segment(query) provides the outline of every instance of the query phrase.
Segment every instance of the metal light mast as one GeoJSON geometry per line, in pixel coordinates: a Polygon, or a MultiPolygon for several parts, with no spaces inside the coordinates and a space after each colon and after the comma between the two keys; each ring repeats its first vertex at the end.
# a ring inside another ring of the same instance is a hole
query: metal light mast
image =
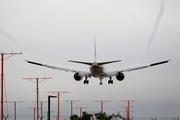
{"type": "MultiPolygon", "coordinates": [[[[33,109],[34,113],[34,120],[35,120],[35,111],[37,108],[35,107],[28,107],[28,109],[33,109]]],[[[38,109],[39,109],[40,108],[38,108],[38,109]]]]}
{"type": "MultiPolygon", "coordinates": [[[[38,91],[39,87],[38,89],[38,83],[39,83],[47,79],[52,79],[52,77],[45,77],[41,78],[35,77],[37,78],[30,78],[32,77],[28,78],[24,78],[23,76],[23,79],[31,80],[33,83],[34,81],[33,82],[32,79],[36,79],[36,82],[35,83],[37,84],[37,89],[36,87],[37,91],[37,109],[39,105],[38,104],[38,98],[39,94],[38,96],[38,91]],[[38,82],[39,79],[43,79],[43,80],[38,82]]],[[[37,110],[37,120],[39,120],[39,110],[37,110]]]]}
{"type": "MultiPolygon", "coordinates": [[[[128,105],[126,108],[126,110],[127,120],[130,120],[130,113],[129,115],[130,109],[130,105],[129,107],[130,103],[137,101],[139,101],[139,99],[137,100],[131,100],[133,99],[129,100],[125,100],[127,99],[121,100],[118,99],[118,101],[121,101],[129,104],[128,105]]],[[[121,107],[123,108],[122,105],[121,107]]],[[[132,105],[132,107],[133,107],[133,106],[132,105]]]]}
{"type": "Polygon", "coordinates": [[[22,51],[19,52],[21,53],[13,53],[13,51],[12,51],[9,53],[4,53],[2,50],[1,55],[1,120],[3,120],[3,75],[4,77],[3,68],[3,64],[4,60],[9,58],[13,56],[13,55],[22,54],[22,51]],[[11,55],[6,58],[4,58],[4,55],[11,55]]]}
{"type": "MultiPolygon", "coordinates": [[[[47,113],[47,120],[48,120],[48,111],[43,111],[43,113],[47,113]]],[[[51,114],[53,111],[50,111],[51,114]]]]}
{"type": "Polygon", "coordinates": [[[71,104],[71,117],[73,114],[73,103],[75,103],[81,101],[81,99],[77,100],[78,99],[72,100],[73,99],[69,100],[62,100],[63,102],[67,102],[71,104]]]}
{"type": "Polygon", "coordinates": [[[48,120],[50,120],[50,116],[51,118],[50,113],[51,113],[50,110],[50,99],[53,98],[57,98],[57,96],[54,96],[48,95],[48,120]]]}
{"type": "Polygon", "coordinates": [[[82,117],[82,109],[89,108],[89,106],[84,106],[76,107],[78,106],[72,108],[74,108],[80,109],[80,117],[82,117]]]}
{"type": "Polygon", "coordinates": [[[27,102],[25,101],[26,100],[22,101],[17,100],[19,101],[14,101],[10,100],[12,101],[3,101],[7,103],[12,103],[13,104],[14,102],[14,120],[16,120],[16,105],[23,102],[27,102]]]}
{"type": "Polygon", "coordinates": [[[114,100],[105,100],[107,99],[103,100],[98,100],[100,99],[96,100],[90,100],[93,102],[97,102],[101,104],[101,113],[103,113],[103,104],[107,103],[108,102],[112,102],[114,100]]]}
{"type": "MultiPolygon", "coordinates": [[[[133,112],[134,112],[134,110],[130,111],[129,109],[128,111],[128,106],[121,106],[121,108],[125,108],[126,109],[122,111],[125,112],[126,112],[126,118],[128,119],[129,118],[129,120],[130,120],[130,117],[131,115],[128,113],[133,112]],[[128,116],[129,116],[129,117],[128,117],[128,116]]],[[[132,108],[134,106],[129,106],[129,108],[132,108]]],[[[132,115],[134,115],[133,113],[132,115]]],[[[125,115],[125,114],[124,113],[124,115],[125,115]]]]}
{"type": "MultiPolygon", "coordinates": [[[[43,102],[44,104],[48,102],[49,101],[43,100],[45,101],[37,101],[41,103],[41,108],[40,106],[41,110],[41,119],[42,117],[42,108],[43,102]]],[[[36,101],[32,101],[31,99],[31,102],[38,102],[36,101]]],[[[51,100],[51,102],[52,102],[52,101],[51,100]]]]}
{"type": "Polygon", "coordinates": [[[56,91],[52,90],[54,91],[47,91],[47,93],[52,93],[58,96],[58,120],[59,120],[59,118],[60,110],[59,112],[60,107],[60,103],[59,99],[60,95],[62,95],[66,93],[70,93],[70,89],[69,91],[63,91],[65,90],[61,91],[58,91],[60,90],[56,91]]]}

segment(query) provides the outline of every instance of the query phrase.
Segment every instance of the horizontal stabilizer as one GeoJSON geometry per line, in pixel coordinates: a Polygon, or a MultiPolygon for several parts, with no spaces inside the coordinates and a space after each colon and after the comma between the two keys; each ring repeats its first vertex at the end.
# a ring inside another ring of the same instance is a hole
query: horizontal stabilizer
{"type": "Polygon", "coordinates": [[[98,63],[98,65],[103,65],[116,62],[120,62],[122,60],[118,60],[114,61],[102,62],[98,63]]]}
{"type": "Polygon", "coordinates": [[[79,61],[67,60],[70,62],[80,63],[83,64],[90,65],[90,66],[94,64],[89,62],[83,62],[79,61]]]}
{"type": "MultiPolygon", "coordinates": [[[[120,62],[122,60],[115,60],[117,61],[113,61],[103,62],[97,62],[97,65],[101,65],[99,66],[103,65],[116,62],[120,62]]],[[[89,62],[83,62],[79,61],[67,60],[70,62],[80,63],[83,64],[90,65],[90,66],[94,64],[89,62]]]]}

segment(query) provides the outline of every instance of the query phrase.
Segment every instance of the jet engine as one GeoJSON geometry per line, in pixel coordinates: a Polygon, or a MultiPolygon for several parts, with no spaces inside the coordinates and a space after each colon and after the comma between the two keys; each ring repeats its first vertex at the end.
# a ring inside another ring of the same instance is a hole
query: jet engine
{"type": "Polygon", "coordinates": [[[124,78],[124,74],[120,72],[119,72],[117,76],[116,75],[116,79],[119,81],[122,81],[124,78]]]}
{"type": "Polygon", "coordinates": [[[74,75],[74,79],[77,81],[83,80],[81,79],[84,77],[79,76],[79,73],[75,73],[74,75]]]}

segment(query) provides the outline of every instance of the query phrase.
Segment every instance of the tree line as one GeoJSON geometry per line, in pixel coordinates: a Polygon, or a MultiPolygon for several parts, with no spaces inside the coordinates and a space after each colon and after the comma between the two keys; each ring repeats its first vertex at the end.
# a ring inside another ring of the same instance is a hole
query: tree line
{"type": "Polygon", "coordinates": [[[70,117],[70,120],[94,120],[96,117],[96,120],[113,120],[111,119],[117,120],[121,120],[119,119],[124,120],[126,119],[120,115],[118,111],[118,114],[116,115],[117,114],[108,115],[104,112],[105,113],[98,112],[100,113],[95,113],[94,115],[92,114],[88,114],[85,112],[84,111],[82,117],[79,117],[79,116],[75,114],[70,117]]]}

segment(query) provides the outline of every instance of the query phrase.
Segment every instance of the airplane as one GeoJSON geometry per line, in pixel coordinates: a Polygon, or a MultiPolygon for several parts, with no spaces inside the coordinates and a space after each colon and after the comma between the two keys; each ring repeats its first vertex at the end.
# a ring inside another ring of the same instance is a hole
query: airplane
{"type": "Polygon", "coordinates": [[[37,65],[54,69],[62,70],[68,72],[74,72],[74,79],[77,81],[81,81],[83,77],[85,77],[84,84],[89,84],[89,80],[86,79],[93,77],[100,79],[100,85],[102,85],[102,79],[109,77],[108,84],[113,84],[113,82],[112,77],[115,76],[118,81],[120,81],[124,80],[125,76],[124,76],[123,72],[129,72],[135,70],[141,69],[158,65],[166,63],[167,63],[171,60],[167,60],[150,64],[139,65],[132,67],[123,68],[118,70],[106,70],[104,66],[102,66],[108,64],[112,63],[119,62],[122,60],[118,60],[103,62],[101,62],[97,60],[96,51],[96,41],[94,42],[95,54],[95,58],[94,62],[86,62],[70,60],[67,61],[81,64],[84,64],[89,66],[89,70],[82,70],[71,68],[60,66],[47,64],[45,63],[39,63],[27,60],[24,60],[28,63],[37,65]]]}

